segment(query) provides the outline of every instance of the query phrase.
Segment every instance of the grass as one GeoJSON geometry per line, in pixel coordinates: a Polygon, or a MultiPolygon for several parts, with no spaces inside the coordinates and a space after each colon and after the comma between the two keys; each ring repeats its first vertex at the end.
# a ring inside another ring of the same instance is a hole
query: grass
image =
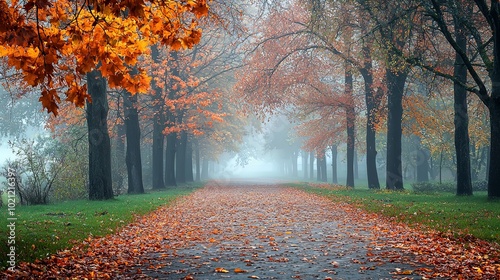
{"type": "MultiPolygon", "coordinates": [[[[26,206],[16,206],[15,213],[16,220],[15,225],[15,238],[16,262],[24,261],[31,262],[38,258],[43,258],[60,250],[69,248],[90,236],[105,236],[113,233],[131,222],[138,216],[146,214],[163,205],[167,205],[180,196],[186,195],[202,185],[198,184],[190,184],[184,186],[163,191],[153,191],[140,195],[122,195],[107,201],[94,201],[84,200],[70,201],[46,205],[26,206]]],[[[0,229],[0,259],[5,259],[8,253],[7,245],[9,229],[3,225],[0,229]]],[[[0,210],[0,221],[7,221],[7,209],[5,204],[0,210]]],[[[8,264],[3,260],[0,269],[5,268],[8,264]]]]}
{"type": "Polygon", "coordinates": [[[458,236],[472,235],[477,238],[500,244],[500,201],[489,201],[486,192],[475,192],[474,196],[470,197],[457,196],[450,193],[437,193],[427,194],[408,191],[397,191],[358,189],[333,188],[333,189],[313,187],[302,184],[294,185],[306,191],[321,195],[340,202],[346,201],[368,211],[378,213],[415,227],[425,227],[458,236]]]}

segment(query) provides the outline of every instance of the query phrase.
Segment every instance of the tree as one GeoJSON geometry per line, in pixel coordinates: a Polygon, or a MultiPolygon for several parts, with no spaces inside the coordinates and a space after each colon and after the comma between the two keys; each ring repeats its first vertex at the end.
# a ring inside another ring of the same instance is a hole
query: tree
{"type": "MultiPolygon", "coordinates": [[[[163,99],[163,88],[161,87],[163,79],[155,75],[152,80],[151,83],[153,107],[153,127],[152,160],[152,189],[161,189],[165,188],[164,173],[164,156],[163,158],[165,138],[163,132],[165,128],[165,103],[163,99]]],[[[160,64],[160,51],[158,45],[151,46],[151,53],[152,61],[154,62],[153,71],[157,71],[156,67],[160,64]]]]}
{"type": "MultiPolygon", "coordinates": [[[[461,48],[450,29],[451,24],[445,15],[444,10],[454,12],[447,7],[451,6],[450,2],[446,2],[442,3],[436,0],[432,0],[429,6],[426,6],[428,11],[446,40],[461,58],[469,74],[474,82],[474,86],[466,86],[468,91],[473,92],[483,103],[488,109],[490,117],[490,165],[488,179],[488,196],[491,198],[500,198],[500,162],[500,38],[499,34],[500,30],[500,4],[492,0],[489,7],[485,0],[478,0],[474,1],[476,9],[480,12],[474,17],[475,21],[463,21],[467,23],[466,27],[472,35],[479,55],[477,57],[487,70],[488,77],[483,77],[476,67],[476,55],[469,55],[466,50],[461,48]],[[491,86],[489,91],[487,87],[487,79],[491,79],[491,86]],[[483,34],[489,38],[483,39],[483,34]],[[483,27],[487,27],[486,31],[483,27]]],[[[461,82],[449,76],[446,77],[461,82]]],[[[418,63],[425,66],[425,62],[418,63]]]]}
{"type": "MultiPolygon", "coordinates": [[[[457,195],[472,195],[473,193],[471,180],[470,149],[469,132],[468,134],[469,125],[467,107],[467,91],[462,83],[467,83],[467,69],[461,56],[457,53],[455,54],[454,77],[457,79],[454,82],[454,119],[455,133],[454,138],[457,161],[457,195]]],[[[456,1],[457,10],[453,17],[454,18],[455,38],[458,47],[462,50],[467,50],[467,30],[464,28],[465,24],[462,19],[470,17],[472,14],[471,6],[464,1],[456,1]],[[465,9],[464,15],[458,15],[465,9]]]]}
{"type": "Polygon", "coordinates": [[[89,93],[92,98],[92,102],[87,102],[86,117],[87,121],[89,148],[89,199],[96,200],[109,199],[113,197],[111,166],[111,149],[107,123],[108,105],[106,85],[106,81],[102,76],[99,71],[95,70],[88,74],[88,85],[89,93]]]}
{"type": "Polygon", "coordinates": [[[0,29],[0,57],[6,57],[7,65],[16,69],[28,85],[40,89],[42,106],[50,113],[57,115],[62,91],[69,101],[80,107],[87,103],[87,110],[89,133],[89,165],[90,187],[89,198],[94,199],[107,199],[112,197],[109,136],[105,125],[107,116],[106,93],[106,78],[111,88],[124,88],[132,94],[145,93],[149,87],[150,79],[145,70],[134,68],[140,56],[147,54],[149,45],[157,43],[176,49],[189,48],[200,41],[201,31],[197,26],[197,21],[209,11],[205,1],[133,1],[79,1],[75,3],[70,1],[42,2],[29,1],[22,7],[18,3],[1,0],[0,5],[0,19],[3,23],[0,29]],[[87,74],[88,89],[83,79],[87,74]],[[100,103],[92,106],[91,101],[100,103]]]}
{"type": "Polygon", "coordinates": [[[126,160],[128,179],[128,194],[139,194],[144,193],[144,190],[142,176],[142,163],[140,145],[140,139],[141,135],[140,131],[138,111],[137,107],[138,103],[137,99],[137,95],[132,95],[126,91],[124,94],[125,121],[126,135],[126,160]]]}

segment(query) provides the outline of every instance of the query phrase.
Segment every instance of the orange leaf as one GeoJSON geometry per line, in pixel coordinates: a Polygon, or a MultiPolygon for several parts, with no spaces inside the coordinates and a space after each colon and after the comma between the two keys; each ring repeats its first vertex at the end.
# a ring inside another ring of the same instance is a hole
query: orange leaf
{"type": "Polygon", "coordinates": [[[215,272],[218,273],[228,273],[229,271],[221,267],[217,267],[216,269],[215,267],[215,272]]]}
{"type": "Polygon", "coordinates": [[[235,268],[234,271],[236,273],[245,273],[249,271],[245,270],[244,270],[240,268],[235,268]]]}

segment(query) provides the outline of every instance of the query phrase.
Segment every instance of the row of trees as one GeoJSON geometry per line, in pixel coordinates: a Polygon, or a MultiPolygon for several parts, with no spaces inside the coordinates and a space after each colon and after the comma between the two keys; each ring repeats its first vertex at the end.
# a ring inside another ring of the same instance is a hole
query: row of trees
{"type": "Polygon", "coordinates": [[[231,102],[232,71],[239,66],[241,59],[233,42],[237,36],[239,13],[234,3],[221,1],[212,5],[210,14],[206,1],[95,1],[27,1],[23,4],[9,1],[0,1],[0,20],[5,23],[0,28],[0,53],[3,69],[2,79],[8,83],[13,100],[27,95],[41,93],[39,100],[51,115],[48,125],[64,146],[82,137],[88,137],[88,194],[90,199],[110,199],[123,182],[127,173],[127,193],[144,193],[142,146],[151,144],[152,188],[159,189],[194,180],[193,168],[195,164],[197,180],[201,177],[203,162],[214,158],[223,151],[234,149],[243,132],[244,116],[238,112],[237,102],[231,102]],[[76,137],[72,132],[75,126],[86,126],[87,130],[76,137]],[[60,101],[63,94],[68,102],[60,101]],[[202,27],[205,37],[201,41],[202,27]]]}
{"type": "MultiPolygon", "coordinates": [[[[472,195],[470,154],[489,149],[488,195],[492,198],[500,196],[499,141],[500,131],[499,108],[500,96],[498,91],[499,67],[498,35],[499,9],[497,1],[404,1],[392,2],[372,0],[333,1],[325,0],[298,0],[284,3],[274,2],[257,11],[265,21],[256,32],[258,38],[248,45],[249,53],[237,87],[242,97],[262,112],[272,112],[285,109],[292,112],[292,119],[299,119],[298,133],[308,138],[305,148],[319,152],[347,142],[347,185],[353,186],[354,145],[356,137],[364,141],[368,184],[369,188],[380,188],[377,170],[377,133],[386,132],[386,189],[403,189],[402,150],[402,133],[412,134],[419,138],[419,154],[426,155],[436,149],[436,142],[446,135],[454,135],[457,173],[457,195],[472,195]],[[474,126],[470,128],[468,108],[471,104],[478,115],[474,120],[474,126]],[[453,126],[443,124],[439,118],[445,119],[450,107],[453,114],[453,126]],[[366,122],[363,128],[356,126],[360,120],[366,122]],[[482,117],[485,113],[490,117],[486,120],[482,117]],[[468,98],[468,92],[477,96],[468,98]],[[438,111],[432,118],[431,111],[438,111]],[[359,138],[360,130],[365,133],[359,138]]],[[[416,165],[420,180],[428,180],[428,157],[416,165]]]]}

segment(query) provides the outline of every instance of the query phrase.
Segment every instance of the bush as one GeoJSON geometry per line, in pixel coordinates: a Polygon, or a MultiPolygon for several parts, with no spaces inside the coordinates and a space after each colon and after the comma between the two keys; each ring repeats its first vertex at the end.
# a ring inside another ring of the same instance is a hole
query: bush
{"type": "Polygon", "coordinates": [[[9,177],[11,173],[7,170],[14,169],[15,173],[12,178],[15,185],[16,194],[19,196],[21,204],[29,205],[42,204],[47,204],[49,195],[54,181],[62,170],[62,166],[63,158],[58,158],[50,157],[44,154],[46,139],[39,138],[38,141],[30,140],[23,140],[18,143],[8,142],[17,158],[13,161],[9,160],[2,170],[4,176],[9,177]]]}
{"type": "Polygon", "coordinates": [[[456,192],[456,183],[452,182],[446,182],[442,183],[436,182],[417,182],[411,184],[412,187],[415,192],[456,192]]]}
{"type": "Polygon", "coordinates": [[[53,154],[64,155],[64,161],[62,165],[64,172],[62,173],[55,179],[50,195],[51,201],[64,201],[69,200],[84,199],[88,197],[88,155],[87,146],[83,142],[67,144],[69,143],[61,143],[56,141],[54,144],[57,148],[53,149],[53,154]]]}
{"type": "Polygon", "coordinates": [[[54,181],[50,194],[50,200],[54,202],[88,198],[88,170],[89,162],[88,151],[87,130],[84,125],[72,125],[72,126],[61,128],[57,130],[53,137],[47,140],[45,154],[50,157],[63,159],[59,166],[65,171],[60,173],[54,181]]]}

